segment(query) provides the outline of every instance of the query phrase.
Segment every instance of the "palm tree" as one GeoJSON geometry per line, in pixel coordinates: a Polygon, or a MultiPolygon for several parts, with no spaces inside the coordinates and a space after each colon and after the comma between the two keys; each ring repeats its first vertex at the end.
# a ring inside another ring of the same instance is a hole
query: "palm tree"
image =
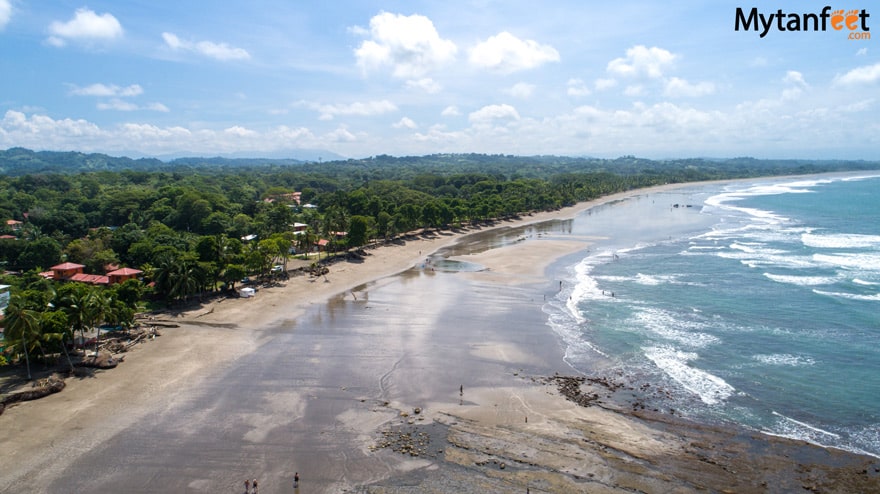
{"type": "Polygon", "coordinates": [[[63,312],[67,315],[68,322],[74,332],[79,331],[83,342],[85,339],[85,331],[89,325],[88,316],[86,308],[93,289],[87,285],[77,283],[68,285],[70,287],[62,297],[58,304],[63,312]]]}
{"type": "MultiPolygon", "coordinates": [[[[90,329],[101,323],[110,306],[110,299],[99,289],[93,289],[89,291],[82,308],[83,314],[83,321],[90,329]]],[[[99,347],[100,330],[97,332],[95,342],[95,354],[97,355],[99,347]]]]}
{"type": "Polygon", "coordinates": [[[24,302],[16,293],[10,297],[9,303],[5,311],[4,323],[6,340],[11,343],[11,346],[23,352],[25,356],[28,380],[32,380],[29,358],[29,348],[39,347],[41,338],[39,312],[27,308],[24,302]]]}

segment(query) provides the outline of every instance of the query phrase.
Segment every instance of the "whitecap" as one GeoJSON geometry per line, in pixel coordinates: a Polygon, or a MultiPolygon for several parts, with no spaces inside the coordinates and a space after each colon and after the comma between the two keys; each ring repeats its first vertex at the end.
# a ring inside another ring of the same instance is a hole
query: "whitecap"
{"type": "Polygon", "coordinates": [[[667,346],[643,348],[645,355],[666,374],[681,385],[686,390],[696,395],[705,403],[709,405],[714,405],[724,401],[734,393],[735,388],[719,377],[697,368],[690,366],[689,362],[698,358],[696,353],[683,352],[667,346]]]}
{"type": "Polygon", "coordinates": [[[811,357],[805,356],[800,356],[788,354],[761,354],[757,355],[753,355],[752,359],[767,365],[786,366],[796,367],[801,366],[810,366],[815,364],[815,360],[811,357]]]}
{"type": "Polygon", "coordinates": [[[856,294],[840,292],[831,292],[819,290],[814,289],[813,292],[817,294],[827,296],[851,300],[864,301],[880,301],[880,294],[856,294]]]}
{"type": "Polygon", "coordinates": [[[762,274],[769,279],[776,282],[800,286],[815,286],[832,284],[840,280],[840,277],[807,276],[779,275],[766,272],[762,274]]]}
{"type": "Polygon", "coordinates": [[[815,261],[837,267],[861,271],[880,271],[880,254],[876,253],[848,253],[820,254],[816,253],[812,257],[815,261]]]}
{"type": "Polygon", "coordinates": [[[880,236],[876,235],[852,234],[841,233],[839,234],[818,234],[804,233],[801,237],[802,243],[807,246],[817,248],[840,249],[873,248],[880,247],[880,236]]]}

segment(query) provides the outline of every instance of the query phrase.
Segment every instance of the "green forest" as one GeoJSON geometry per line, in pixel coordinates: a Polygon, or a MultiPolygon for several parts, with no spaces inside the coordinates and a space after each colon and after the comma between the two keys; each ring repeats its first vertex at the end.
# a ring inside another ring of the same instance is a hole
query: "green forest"
{"type": "Polygon", "coordinates": [[[318,162],[249,159],[189,158],[165,162],[154,159],[131,159],[73,152],[38,152],[15,148],[0,152],[0,215],[3,219],[0,258],[4,271],[0,283],[11,286],[5,321],[5,356],[14,359],[59,353],[76,332],[100,324],[133,325],[135,312],[147,304],[172,305],[230,290],[245,278],[269,276],[293,256],[307,256],[313,262],[328,262],[335,254],[422,229],[445,229],[555,209],[618,192],[669,183],[880,168],[880,162],[851,161],[759,160],[753,158],[650,160],[627,156],[614,159],[466,154],[448,154],[413,157],[376,156],[364,159],[318,162]],[[40,274],[61,263],[81,264],[85,274],[104,275],[123,266],[141,270],[141,277],[108,286],[58,282],[40,274]]]}

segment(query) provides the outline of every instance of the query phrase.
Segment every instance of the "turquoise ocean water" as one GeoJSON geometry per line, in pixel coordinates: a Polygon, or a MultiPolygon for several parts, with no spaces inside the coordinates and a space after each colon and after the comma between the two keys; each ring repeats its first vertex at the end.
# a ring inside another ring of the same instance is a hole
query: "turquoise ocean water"
{"type": "Polygon", "coordinates": [[[571,234],[601,237],[588,252],[566,260],[558,269],[565,288],[543,307],[549,324],[565,342],[567,363],[583,373],[613,375],[632,384],[649,406],[708,422],[734,422],[764,432],[880,456],[880,176],[879,172],[854,175],[783,178],[691,187],[673,192],[647,195],[595,209],[577,218],[571,225],[571,234]]]}

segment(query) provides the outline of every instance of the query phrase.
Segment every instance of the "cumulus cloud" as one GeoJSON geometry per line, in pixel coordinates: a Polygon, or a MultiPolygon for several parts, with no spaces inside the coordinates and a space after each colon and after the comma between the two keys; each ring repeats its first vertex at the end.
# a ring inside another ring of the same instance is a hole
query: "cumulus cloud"
{"type": "Polygon", "coordinates": [[[343,104],[324,104],[313,102],[300,102],[300,104],[320,113],[319,119],[324,120],[331,120],[338,115],[347,116],[372,116],[397,111],[397,107],[391,102],[387,100],[377,100],[379,101],[358,102],[343,104]]]}
{"type": "Polygon", "coordinates": [[[217,43],[210,41],[199,41],[195,42],[180,39],[177,35],[169,32],[163,32],[162,37],[168,47],[175,51],[192,52],[203,56],[221,61],[240,60],[250,59],[250,55],[245,49],[231,46],[225,43],[217,43]]]}
{"type": "Polygon", "coordinates": [[[38,150],[51,149],[67,149],[88,152],[127,152],[138,150],[148,154],[161,154],[182,152],[219,153],[250,151],[257,153],[282,149],[287,150],[298,148],[321,148],[333,143],[354,141],[358,137],[342,126],[322,136],[315,136],[309,129],[280,126],[265,132],[259,132],[237,124],[221,130],[204,129],[194,130],[179,126],[162,127],[146,123],[126,122],[113,127],[102,128],[87,120],[58,119],[36,114],[30,115],[9,109],[0,119],[0,148],[20,146],[38,150]]]}
{"type": "Polygon", "coordinates": [[[836,85],[856,85],[877,83],[880,79],[880,63],[874,63],[876,64],[855,68],[842,75],[835,76],[833,83],[836,85]]]}
{"type": "Polygon", "coordinates": [[[416,123],[411,119],[407,117],[404,117],[399,121],[391,126],[399,129],[401,128],[414,129],[418,127],[416,123]]]}
{"type": "Polygon", "coordinates": [[[441,115],[446,117],[455,116],[459,116],[460,112],[458,108],[454,105],[450,105],[445,108],[444,109],[441,113],[441,115]]]}
{"type": "Polygon", "coordinates": [[[529,98],[533,93],[536,87],[535,85],[526,83],[520,82],[511,87],[504,90],[504,93],[519,98],[529,98]]]}
{"type": "Polygon", "coordinates": [[[441,91],[442,87],[439,83],[430,78],[423,78],[416,80],[408,80],[406,83],[406,88],[411,89],[423,91],[429,94],[435,94],[441,91]]]}
{"type": "Polygon", "coordinates": [[[142,87],[137,84],[133,84],[126,87],[122,87],[112,84],[95,83],[88,86],[80,87],[72,84],[70,94],[80,96],[115,97],[131,97],[141,95],[143,91],[142,87]]]}
{"type": "Polygon", "coordinates": [[[698,97],[713,94],[716,88],[714,84],[710,82],[700,82],[693,84],[683,79],[676,77],[672,77],[665,82],[664,95],[671,97],[698,97]]]}
{"type": "Polygon", "coordinates": [[[9,0],[0,0],[0,30],[4,29],[10,20],[12,15],[12,9],[9,0]]]}
{"type": "Polygon", "coordinates": [[[595,89],[601,91],[606,90],[616,86],[618,82],[612,78],[600,78],[595,81],[595,89]]]}
{"type": "Polygon", "coordinates": [[[500,104],[498,105],[487,105],[469,114],[469,121],[474,125],[490,125],[496,122],[511,121],[519,120],[520,116],[517,111],[513,106],[506,104],[500,104]]]}
{"type": "Polygon", "coordinates": [[[792,70],[788,70],[784,79],[783,77],[783,82],[796,85],[797,86],[806,87],[808,86],[804,78],[802,73],[792,70]]]}
{"type": "Polygon", "coordinates": [[[471,48],[469,60],[473,65],[503,73],[509,73],[538,67],[549,62],[557,62],[561,59],[558,51],[550,45],[542,45],[533,40],[522,40],[508,32],[504,31],[471,48]]]}
{"type": "Polygon", "coordinates": [[[617,76],[628,77],[644,77],[655,79],[663,77],[664,70],[670,66],[677,58],[676,55],[664,49],[656,47],[647,48],[643,45],[639,45],[629,48],[626,52],[626,57],[617,58],[609,62],[606,69],[608,72],[617,76]]]}
{"type": "Polygon", "coordinates": [[[120,23],[112,14],[106,13],[99,15],[93,11],[86,8],[79,8],[75,13],[73,18],[67,22],[53,21],[49,27],[50,36],[47,41],[54,46],[63,47],[70,40],[88,41],[101,40],[109,40],[123,36],[123,29],[120,23]]]}
{"type": "Polygon", "coordinates": [[[576,78],[572,78],[567,81],[567,94],[570,96],[577,97],[586,96],[592,93],[583,80],[576,78]]]}
{"type": "MultiPolygon", "coordinates": [[[[354,52],[358,65],[365,73],[387,67],[391,67],[393,77],[412,79],[420,78],[432,71],[454,60],[457,50],[456,46],[451,40],[442,39],[430,19],[420,15],[407,16],[383,12],[373,17],[370,21],[369,39],[364,41],[354,52]]],[[[366,30],[358,29],[354,33],[366,34],[366,30]]]]}

